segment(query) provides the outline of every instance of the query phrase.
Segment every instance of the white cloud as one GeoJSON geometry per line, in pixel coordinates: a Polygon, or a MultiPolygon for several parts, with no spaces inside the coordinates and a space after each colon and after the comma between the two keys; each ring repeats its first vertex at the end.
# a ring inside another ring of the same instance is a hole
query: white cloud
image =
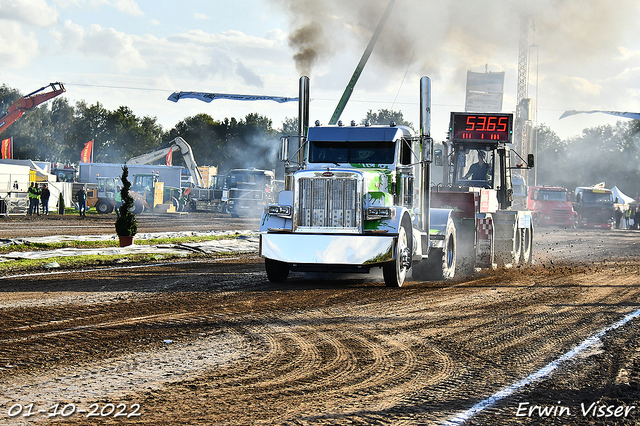
{"type": "Polygon", "coordinates": [[[80,26],[69,21],[66,21],[62,32],[53,32],[60,46],[63,51],[70,49],[74,50],[87,56],[97,56],[109,59],[112,68],[120,72],[127,73],[132,69],[137,68],[148,68],[138,49],[134,45],[135,38],[122,32],[117,31],[112,28],[103,28],[98,25],[92,25],[86,30],[80,26]]]}
{"type": "Polygon", "coordinates": [[[53,7],[49,6],[45,0],[0,0],[0,20],[14,21],[39,27],[45,27],[53,25],[56,23],[59,15],[57,10],[53,7]]]}
{"type": "Polygon", "coordinates": [[[144,12],[140,8],[137,3],[133,0],[117,0],[112,3],[113,7],[122,12],[124,12],[134,16],[144,16],[144,12]]]}
{"type": "Polygon", "coordinates": [[[53,0],[60,7],[64,9],[74,6],[83,9],[96,10],[104,6],[113,8],[119,11],[135,16],[143,16],[145,15],[135,0],[53,0]]]}
{"type": "Polygon", "coordinates": [[[199,20],[208,20],[210,19],[207,15],[200,13],[194,13],[194,19],[199,20]]]}
{"type": "Polygon", "coordinates": [[[24,33],[20,24],[13,22],[7,22],[0,20],[0,56],[2,59],[2,66],[8,68],[14,68],[18,69],[28,65],[33,58],[39,54],[37,38],[33,32],[24,33]]]}

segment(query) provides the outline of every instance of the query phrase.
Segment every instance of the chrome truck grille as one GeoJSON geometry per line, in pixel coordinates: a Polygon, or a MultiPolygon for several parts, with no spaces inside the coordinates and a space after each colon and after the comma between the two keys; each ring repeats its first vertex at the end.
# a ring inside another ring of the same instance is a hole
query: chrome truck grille
{"type": "Polygon", "coordinates": [[[346,232],[357,233],[360,229],[362,205],[358,190],[359,185],[358,174],[350,174],[345,177],[301,177],[296,180],[296,231],[330,232],[346,232]]]}

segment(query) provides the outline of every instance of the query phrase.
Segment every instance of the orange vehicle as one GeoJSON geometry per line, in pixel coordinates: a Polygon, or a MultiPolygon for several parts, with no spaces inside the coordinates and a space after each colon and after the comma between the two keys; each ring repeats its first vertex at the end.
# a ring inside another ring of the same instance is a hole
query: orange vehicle
{"type": "Polygon", "coordinates": [[[0,133],[17,120],[23,115],[25,111],[31,110],[40,104],[61,94],[66,91],[62,83],[56,82],[43,87],[21,98],[12,104],[8,109],[7,113],[0,117],[0,133]],[[52,91],[43,93],[40,93],[49,87],[51,87],[52,91]]]}

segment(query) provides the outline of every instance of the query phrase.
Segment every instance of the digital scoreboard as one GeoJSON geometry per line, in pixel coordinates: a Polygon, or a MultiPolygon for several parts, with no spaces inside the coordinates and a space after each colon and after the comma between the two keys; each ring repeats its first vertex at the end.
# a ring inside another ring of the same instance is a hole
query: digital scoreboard
{"type": "Polygon", "coordinates": [[[513,132],[513,114],[493,113],[461,113],[451,112],[450,135],[450,140],[455,141],[484,142],[488,141],[502,143],[511,143],[513,132]]]}

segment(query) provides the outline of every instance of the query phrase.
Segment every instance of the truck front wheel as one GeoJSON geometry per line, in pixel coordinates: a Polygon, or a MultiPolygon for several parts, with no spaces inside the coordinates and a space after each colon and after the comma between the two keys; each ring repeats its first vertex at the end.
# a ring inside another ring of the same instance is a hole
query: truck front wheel
{"type": "Polygon", "coordinates": [[[405,280],[408,271],[411,267],[411,251],[409,247],[407,233],[404,225],[401,225],[399,229],[397,241],[395,249],[395,260],[383,266],[383,276],[387,287],[401,287],[405,280]]]}
{"type": "Polygon", "coordinates": [[[265,267],[268,278],[270,282],[279,283],[285,282],[288,277],[289,271],[289,266],[287,263],[267,258],[265,258],[265,267]]]}

